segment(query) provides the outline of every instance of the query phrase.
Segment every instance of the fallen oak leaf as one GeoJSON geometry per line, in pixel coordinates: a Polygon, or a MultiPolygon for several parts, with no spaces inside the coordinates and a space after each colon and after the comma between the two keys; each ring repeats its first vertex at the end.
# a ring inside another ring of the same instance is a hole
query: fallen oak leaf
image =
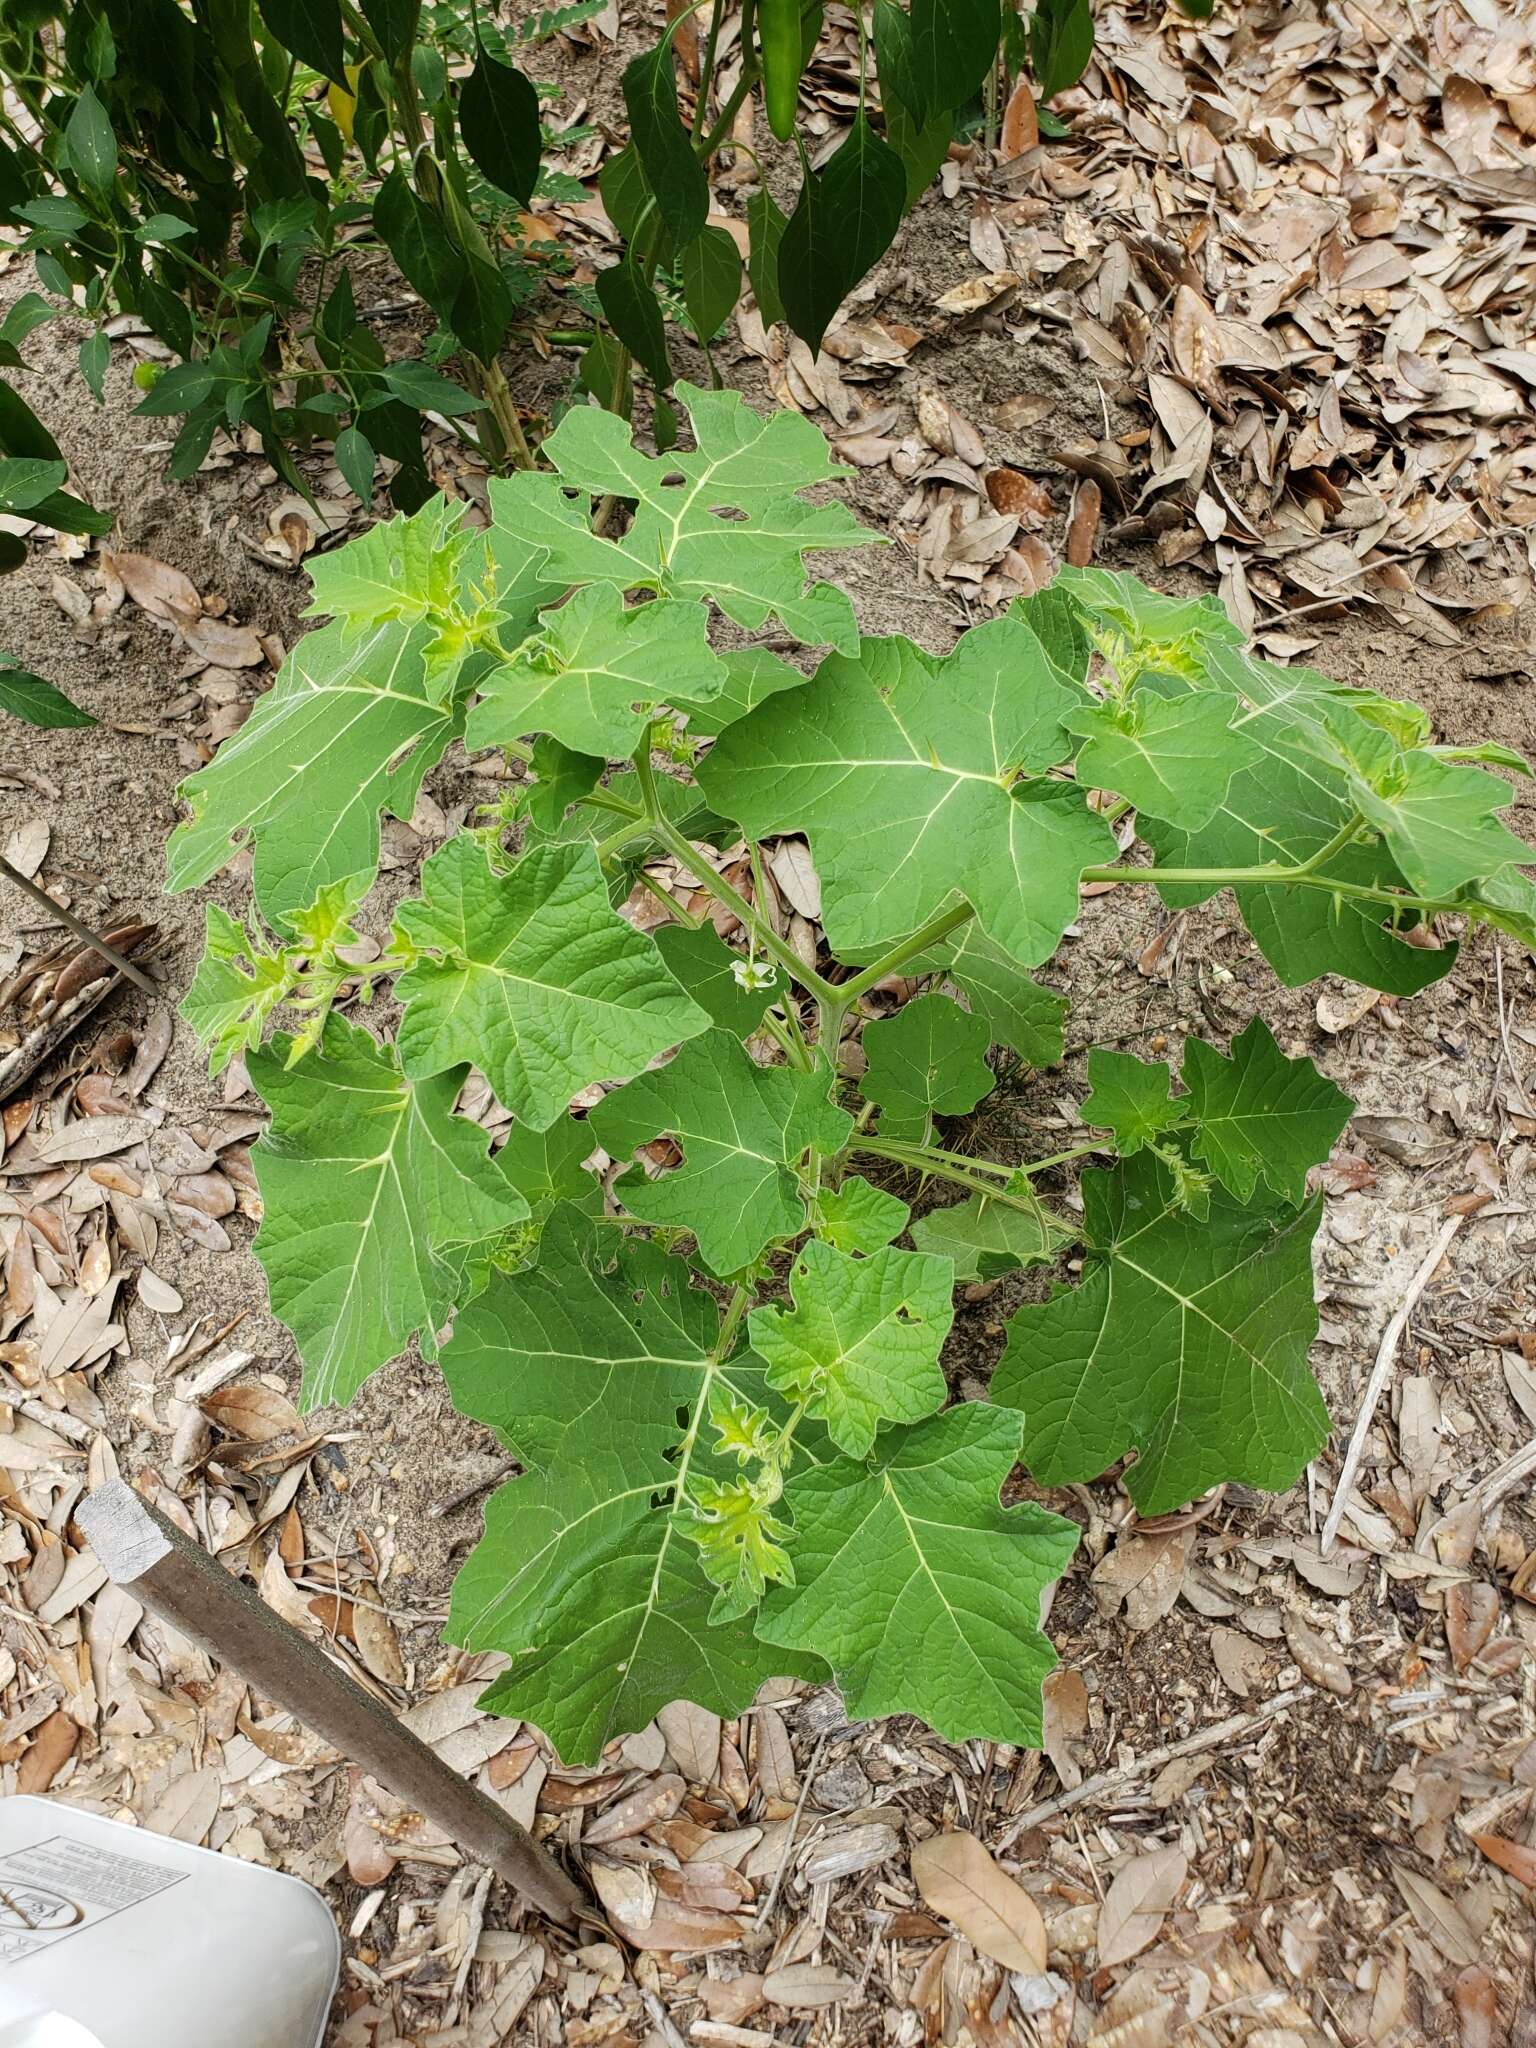
{"type": "Polygon", "coordinates": [[[1497,1867],[1523,1885],[1536,1889],[1536,1848],[1514,1842],[1491,1832],[1470,1832],[1469,1838],[1484,1856],[1497,1867]]]}
{"type": "Polygon", "coordinates": [[[1110,1967],[1128,1961],[1150,1945],[1159,1932],[1164,1917],[1181,1890],[1188,1872],[1188,1859],[1178,1848],[1162,1847],[1130,1859],[1116,1875],[1101,1907],[1098,1926],[1098,1944],[1100,1967],[1110,1967]]]}
{"type": "Polygon", "coordinates": [[[926,1904],[954,1924],[980,1951],[1009,1969],[1037,1976],[1046,1969],[1048,1946],[1043,1917],[1031,1896],[998,1865],[977,1837],[961,1832],[948,1832],[931,1837],[913,1848],[910,1872],[926,1904]]]}

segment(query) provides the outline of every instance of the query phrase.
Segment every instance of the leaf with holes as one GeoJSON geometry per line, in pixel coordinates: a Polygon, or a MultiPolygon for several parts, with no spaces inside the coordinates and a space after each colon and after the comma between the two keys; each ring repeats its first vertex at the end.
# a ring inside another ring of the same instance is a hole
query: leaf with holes
{"type": "Polygon", "coordinates": [[[831,1101],[827,1073],[758,1067],[735,1038],[713,1029],[689,1044],[665,1067],[642,1076],[598,1104],[589,1121],[605,1149],[621,1160],[658,1137],[671,1137],[682,1150],[682,1162],[652,1179],[635,1167],[617,1183],[615,1193],[631,1215],[644,1221],[690,1230],[697,1238],[700,1258],[710,1271],[723,1275],[748,1267],[771,1241],[795,1236],[807,1226],[798,1168],[810,1148],[831,1153],[843,1145],[852,1120],[831,1101]]]}

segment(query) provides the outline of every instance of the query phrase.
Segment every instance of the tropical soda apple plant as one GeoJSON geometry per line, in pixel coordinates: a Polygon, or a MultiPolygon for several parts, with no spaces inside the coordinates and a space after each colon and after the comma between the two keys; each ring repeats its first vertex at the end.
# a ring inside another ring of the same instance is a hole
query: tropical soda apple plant
{"type": "Polygon", "coordinates": [[[1435,746],[1419,708],[1254,658],[1214,603],[1164,598],[1124,575],[1073,570],[937,657],[900,638],[861,639],[847,594],[807,572],[808,553],[873,541],[842,506],[803,496],[839,475],[810,423],[692,391],[693,451],[649,457],[611,412],[572,411],[545,445],[553,470],[492,482],[487,532],[440,499],[314,563],[314,609],[331,620],[302,639],[243,730],[188,782],[168,861],[173,888],[196,886],[248,845],[258,920],[245,927],[215,907],[186,1013],[223,1063],[241,1048],[272,1122],[255,1155],[266,1214],[255,1247],[304,1362],[307,1399],[343,1402],[414,1337],[440,1360],[456,1405],[498,1432],[523,1470],[497,1493],[452,1597],[451,1640],[511,1658],[486,1703],[544,1728],[564,1758],[583,1762],[681,1696],[729,1715],[773,1675],[837,1680],[853,1716],[913,1712],[947,1737],[1039,1743],[1043,1595],[1075,1548],[1072,1524],[1003,1490],[1020,1463],[1043,1485],[1090,1480],[1121,1459],[1138,1510],[1166,1512],[1225,1479],[1283,1489],[1325,1442],[1329,1417],[1308,1368],[1317,1200],[1305,1187],[1351,1110],[1341,1091],[1254,1020],[1226,1053],[1190,1038],[1178,1068],[1103,1049],[1089,1055],[1088,1142],[1054,1158],[981,1158],[952,1129],[993,1088],[992,1046],[1040,1066],[1062,1057],[1064,1001],[1031,976],[1054,953],[1087,881],[1155,889],[1172,906],[1231,889],[1250,934],[1286,985],[1333,972],[1405,996],[1448,971],[1457,949],[1408,942],[1440,912],[1536,940],[1530,849],[1503,825],[1505,751],[1435,746]],[[377,874],[381,812],[401,817],[452,740],[526,764],[508,800],[432,854],[367,980],[393,984],[394,1042],[341,1008],[355,911],[377,874]],[[1056,1260],[1077,1245],[1082,1275],[1014,1313],[986,1401],[951,1401],[943,1365],[956,1285],[1056,1260]],[[824,950],[808,965],[708,854],[741,841],[759,878],[764,843],[791,832],[808,840],[823,889],[824,950]],[[689,915],[645,868],[664,855],[694,874],[740,945],[689,915]],[[454,1107],[473,1067],[515,1121],[500,1147],[454,1107]],[[862,1022],[862,1062],[846,1059],[870,992],[897,970],[928,987],[895,1015],[862,1022]],[[809,678],[762,645],[725,646],[719,620],[825,651],[809,678]],[[637,882],[661,894],[672,918],[648,935],[618,912],[637,882]],[[1087,1157],[1077,1214],[1041,1192],[1053,1169],[1087,1157]],[[596,499],[632,507],[622,532],[593,530],[596,499]],[[928,1183],[950,1198],[914,1217],[906,1196],[928,1183]],[[1135,842],[1122,854],[1110,822],[1135,810],[1135,842]]]}

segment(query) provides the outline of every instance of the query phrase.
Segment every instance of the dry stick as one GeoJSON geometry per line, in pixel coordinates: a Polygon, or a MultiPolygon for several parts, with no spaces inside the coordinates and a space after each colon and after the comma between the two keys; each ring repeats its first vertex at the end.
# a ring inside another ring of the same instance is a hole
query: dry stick
{"type": "Polygon", "coordinates": [[[1230,1717],[1178,1742],[1160,1746],[1126,1765],[1104,1772],[1077,1787],[1026,1811],[1017,1818],[999,1846],[1005,1852],[1025,1830],[1092,1800],[1123,1790],[1141,1776],[1179,1758],[1198,1753],[1252,1732],[1312,1693],[1315,1688],[1304,1684],[1278,1693],[1252,1713],[1230,1717]]]}
{"type": "Polygon", "coordinates": [[[579,1890],[520,1824],[465,1779],[275,1612],[244,1582],[236,1579],[121,1480],[113,1480],[81,1501],[74,1516],[110,1579],[285,1709],[452,1837],[473,1860],[487,1865],[555,1920],[567,1925],[587,1908],[579,1890]]]}
{"type": "Polygon", "coordinates": [[[1391,1374],[1396,1352],[1413,1310],[1434,1275],[1449,1246],[1467,1218],[1459,1213],[1447,1220],[1426,1257],[1409,1282],[1403,1300],[1384,1331],[1366,1387],[1321,1536],[1320,1551],[1325,1556],[1332,1547],[1348,1503],[1374,1413],[1391,1374]]]}
{"type": "Polygon", "coordinates": [[[8,859],[0,855],[0,873],[31,898],[55,920],[104,958],[121,973],[151,995],[159,997],[163,992],[160,986],[122,954],[56,902],[30,878],[22,874],[8,859]]]}

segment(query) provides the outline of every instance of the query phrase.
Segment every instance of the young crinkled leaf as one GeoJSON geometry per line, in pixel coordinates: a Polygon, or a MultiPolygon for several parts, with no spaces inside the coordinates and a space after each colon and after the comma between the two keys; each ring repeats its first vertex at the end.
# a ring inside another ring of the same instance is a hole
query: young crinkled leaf
{"type": "Polygon", "coordinates": [[[806,687],[774,696],[725,731],[698,771],[707,800],[755,837],[796,830],[808,836],[821,882],[828,943],[843,957],[869,956],[897,933],[912,932],[962,897],[972,905],[987,935],[1023,966],[1048,958],[1077,911],[1079,872],[1114,855],[1113,840],[1076,785],[1043,775],[1071,751],[1060,722],[1082,699],[1063,682],[1024,620],[1012,615],[972,629],[952,655],[939,660],[902,639],[866,640],[855,658],[831,655],[806,687]]]}
{"type": "MultiPolygon", "coordinates": [[[[1242,648],[1244,636],[1215,597],[1184,598],[1151,589],[1134,576],[1103,568],[1060,568],[1043,598],[1070,601],[1104,648],[1122,683],[1145,673],[1190,677],[1218,647],[1242,648]]],[[[1040,599],[1023,600],[1031,610],[1040,599]]]]}
{"type": "Polygon", "coordinates": [[[494,1711],[526,1717],[547,1734],[567,1763],[592,1763],[608,1740],[646,1725],[660,1707],[684,1698],[725,1716],[741,1710],[768,1676],[817,1674],[819,1665],[756,1642],[748,1623],[710,1623],[717,1592],[702,1567],[684,1489],[705,1454],[710,1397],[723,1393],[750,1405],[761,1373],[712,1363],[721,1318],[712,1297],[691,1285],[687,1266],[650,1245],[605,1234],[567,1208],[552,1216],[535,1270],[494,1281],[460,1318],[442,1364],[457,1406],[499,1432],[530,1472],[502,1487],[487,1505],[486,1533],[455,1581],[448,1635],[468,1648],[504,1651],[513,1661],[481,1703],[494,1711]]]}
{"type": "Polygon", "coordinates": [[[331,616],[361,627],[393,620],[416,625],[434,613],[447,613],[459,596],[472,556],[478,552],[481,575],[485,568],[485,537],[461,524],[468,505],[437,495],[415,513],[379,522],[340,547],[308,558],[313,597],[305,616],[331,616]]]}
{"type": "Polygon", "coordinates": [[[824,436],[800,416],[780,410],[765,420],[730,392],[706,393],[679,385],[678,394],[693,423],[698,450],[652,458],[635,449],[625,422],[595,407],[570,410],[541,449],[560,475],[525,473],[492,483],[493,546],[499,559],[533,550],[543,576],[558,584],[597,584],[712,602],[738,624],[755,631],[775,615],[798,640],[850,649],[859,644],[856,623],[848,596],[826,582],[807,590],[803,557],[807,551],[867,544],[877,540],[840,504],[807,505],[796,493],[846,473],[829,460],[824,436]],[[608,492],[637,501],[632,524],[615,541],[591,532],[589,500],[608,492]]]}
{"type": "Polygon", "coordinates": [[[795,1585],[771,1588],[758,1615],[757,1631],[765,1641],[830,1662],[850,1716],[860,1719],[901,1712],[918,1715],[947,1740],[991,1739],[1038,1747],[1041,1741],[1041,1684],[1057,1660],[1040,1626],[1041,1595],[1066,1568],[1078,1540],[1076,1527],[1029,1502],[1003,1509],[999,1492],[1019,1455],[1018,1417],[970,1402],[903,1429],[884,1430],[869,1461],[844,1458],[817,1469],[792,1471],[784,1496],[795,1521],[795,1585]]]}
{"type": "Polygon", "coordinates": [[[422,896],[399,906],[397,939],[417,957],[395,985],[404,1012],[398,1036],[402,1066],[416,1079],[468,1062],[482,1070],[504,1107],[538,1130],[550,1125],[585,1086],[634,1074],[670,1047],[706,1029],[710,1020],[669,975],[652,942],[612,912],[600,868],[589,847],[537,847],[499,874],[481,844],[462,836],[446,844],[422,869],[422,896]]]}
{"type": "Polygon", "coordinates": [[[838,1188],[819,1187],[813,1200],[812,1226],[818,1236],[841,1252],[872,1254],[893,1241],[907,1226],[911,1211],[906,1203],[855,1175],[847,1176],[838,1188]]]}
{"type": "Polygon", "coordinates": [[[252,1152],[265,1214],[253,1248],[267,1273],[272,1308],[291,1331],[304,1363],[304,1404],[348,1401],[375,1368],[397,1355],[418,1332],[427,1340],[456,1304],[471,1248],[528,1218],[528,1205],[497,1162],[486,1157],[487,1132],[453,1113],[463,1069],[414,1084],[402,1075],[395,1054],[334,1014],[327,1020],[318,1052],[291,1069],[284,1064],[289,1042],[281,1035],[248,1061],[253,1084],[272,1111],[271,1128],[252,1152]]]}
{"type": "Polygon", "coordinates": [[[588,1119],[605,1150],[622,1160],[660,1135],[676,1139],[683,1163],[651,1179],[638,1166],[623,1176],[614,1191],[633,1217],[693,1231],[701,1259],[712,1272],[725,1275],[746,1268],[772,1240],[797,1236],[807,1225],[796,1167],[810,1147],[829,1154],[845,1144],[853,1120],[830,1100],[829,1078],[824,1069],[808,1074],[756,1065],[736,1038],[714,1029],[685,1046],[667,1066],[643,1075],[598,1103],[588,1119]]]}
{"type": "Polygon", "coordinates": [[[957,1283],[991,1280],[1018,1269],[1052,1261],[1070,1238],[1070,1232],[1033,1199],[1026,1183],[1006,1189],[1010,1202],[978,1193],[950,1206],[929,1211],[912,1223],[911,1236],[920,1250],[952,1259],[957,1283]],[[1022,1199],[1027,1207],[1015,1206],[1022,1199]]]}
{"type": "Polygon", "coordinates": [[[891,1017],[867,1024],[862,1041],[868,1061],[863,1093],[883,1111],[879,1127],[886,1136],[910,1134],[921,1141],[933,1115],[964,1115],[992,1090],[996,1080],[985,1059],[991,1037],[986,1023],[941,994],[929,994],[913,1000],[891,1017]]]}
{"type": "Polygon", "coordinates": [[[248,843],[254,844],[254,893],[266,922],[278,932],[326,886],[354,876],[372,878],[379,864],[380,812],[409,818],[424,776],[462,728],[462,711],[455,706],[453,666],[429,668],[424,655],[432,629],[388,621],[359,632],[340,622],[306,635],[287,659],[273,688],[258,699],[247,723],[178,791],[192,813],[172,834],[167,851],[168,888],[174,893],[204,882],[248,843]]]}
{"type": "Polygon", "coordinates": [[[287,998],[293,983],[293,960],[284,952],[271,952],[252,939],[243,924],[231,918],[218,904],[210,903],[205,906],[205,945],[194,979],[180,1005],[180,1012],[199,1039],[210,1047],[209,1071],[214,1077],[223,1071],[237,1052],[258,1048],[274,1010],[287,998]]]}
{"type": "Polygon", "coordinates": [[[990,1390],[993,1402],[1024,1411],[1024,1457],[1045,1485],[1091,1480],[1133,1447],[1140,1453],[1124,1481],[1140,1513],[1151,1516],[1178,1507],[1223,1479],[1283,1491],[1325,1440],[1330,1420],[1306,1359],[1319,1322],[1313,1296],[1311,1246],[1320,1213],[1320,1197],[1300,1210],[1246,1207],[1218,1188],[1201,1219],[1174,1205],[1175,1181],[1162,1161],[1145,1152],[1112,1171],[1082,1175],[1088,1259],[1082,1281],[1016,1313],[990,1390]]]}
{"type": "Polygon", "coordinates": [[[480,680],[481,699],[470,714],[465,742],[471,750],[510,742],[532,732],[548,733],[569,749],[604,758],[633,754],[650,717],[681,688],[700,701],[717,694],[727,680],[725,666],[707,644],[707,614],[698,603],[664,599],[626,608],[622,593],[611,585],[594,584],[576,592],[567,603],[542,615],[537,635],[524,643],[511,661],[480,680]]]}
{"type": "Polygon", "coordinates": [[[1265,1022],[1256,1016],[1233,1042],[1230,1059],[1196,1037],[1187,1038],[1181,1076],[1190,1092],[1182,1106],[1195,1121],[1192,1150],[1241,1201],[1248,1201],[1260,1176],[1282,1200],[1297,1206],[1304,1200],[1307,1169],[1325,1159],[1352,1114],[1353,1102],[1306,1058],[1290,1059],[1283,1055],[1265,1022]]]}
{"type": "Polygon", "coordinates": [[[953,1318],[953,1268],[948,1259],[886,1248],[857,1259],[813,1238],[803,1247],[792,1268],[793,1311],[770,1307],[754,1310],[749,1319],[752,1345],[766,1364],[768,1383],[813,1418],[824,1421],[834,1444],[854,1458],[866,1456],[882,1421],[915,1422],[942,1406],[948,1390],[937,1360],[953,1318]]]}

